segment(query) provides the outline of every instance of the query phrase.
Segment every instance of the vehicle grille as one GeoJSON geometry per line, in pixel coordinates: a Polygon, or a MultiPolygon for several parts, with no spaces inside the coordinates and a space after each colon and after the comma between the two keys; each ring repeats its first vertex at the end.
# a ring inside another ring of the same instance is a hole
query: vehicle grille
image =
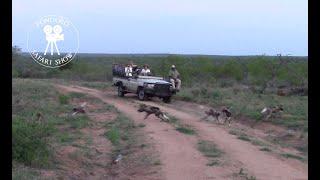
{"type": "Polygon", "coordinates": [[[160,96],[167,96],[171,95],[170,89],[170,85],[168,84],[155,84],[154,89],[156,94],[160,96]]]}

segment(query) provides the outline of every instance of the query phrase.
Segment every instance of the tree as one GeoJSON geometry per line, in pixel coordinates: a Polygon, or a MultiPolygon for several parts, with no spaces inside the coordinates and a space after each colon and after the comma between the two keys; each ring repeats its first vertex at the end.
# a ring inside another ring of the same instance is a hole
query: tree
{"type": "Polygon", "coordinates": [[[270,70],[271,74],[271,79],[267,82],[266,86],[273,87],[275,86],[276,79],[278,74],[279,70],[287,65],[287,63],[288,63],[286,59],[283,59],[281,54],[277,54],[278,58],[278,61],[268,61],[266,68],[268,68],[270,70]]]}
{"type": "Polygon", "coordinates": [[[12,62],[14,62],[19,55],[20,57],[21,52],[22,52],[20,47],[19,47],[15,45],[16,46],[12,46],[12,62]]]}

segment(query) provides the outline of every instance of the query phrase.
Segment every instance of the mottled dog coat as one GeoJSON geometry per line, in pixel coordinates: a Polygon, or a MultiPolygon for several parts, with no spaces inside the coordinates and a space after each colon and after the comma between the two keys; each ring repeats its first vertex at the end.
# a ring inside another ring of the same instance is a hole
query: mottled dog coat
{"type": "Polygon", "coordinates": [[[169,121],[169,119],[160,109],[160,108],[153,106],[149,106],[144,104],[140,104],[140,108],[139,106],[138,112],[146,112],[146,115],[144,119],[147,119],[149,115],[154,114],[156,114],[154,115],[162,120],[160,121],[169,121]]]}
{"type": "Polygon", "coordinates": [[[215,120],[219,121],[219,117],[222,116],[224,117],[224,123],[228,122],[228,123],[230,127],[231,122],[231,118],[232,114],[228,108],[225,107],[221,109],[221,111],[216,110],[214,109],[210,109],[207,111],[205,111],[206,116],[202,119],[205,119],[209,117],[210,116],[214,117],[215,119],[215,120]]]}
{"type": "Polygon", "coordinates": [[[280,106],[268,107],[262,108],[264,109],[260,112],[265,120],[267,120],[274,117],[279,114],[279,113],[283,111],[282,105],[278,105],[280,106]]]}

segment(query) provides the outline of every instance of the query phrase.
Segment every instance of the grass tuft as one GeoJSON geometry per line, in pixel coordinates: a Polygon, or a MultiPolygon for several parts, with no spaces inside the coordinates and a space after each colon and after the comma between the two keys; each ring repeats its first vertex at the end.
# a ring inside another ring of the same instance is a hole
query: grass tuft
{"type": "Polygon", "coordinates": [[[60,95],[59,96],[59,103],[63,105],[70,103],[69,102],[70,97],[66,95],[62,94],[60,95]]]}
{"type": "Polygon", "coordinates": [[[194,135],[195,133],[196,132],[192,129],[188,127],[177,127],[176,130],[182,133],[190,135],[194,135]]]}
{"type": "Polygon", "coordinates": [[[203,141],[198,142],[198,150],[203,153],[206,157],[215,157],[213,158],[219,157],[221,156],[223,152],[219,149],[218,148],[213,142],[209,141],[205,141],[201,140],[203,141]]]}

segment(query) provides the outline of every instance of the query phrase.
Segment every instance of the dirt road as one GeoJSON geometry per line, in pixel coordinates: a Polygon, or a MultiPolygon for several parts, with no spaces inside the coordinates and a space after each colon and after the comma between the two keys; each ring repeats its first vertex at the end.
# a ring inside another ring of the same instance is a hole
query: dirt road
{"type": "Polygon", "coordinates": [[[146,124],[145,130],[149,137],[152,138],[159,153],[160,151],[161,165],[165,178],[169,180],[204,179],[235,179],[234,174],[239,172],[241,168],[246,169],[249,175],[261,179],[271,180],[276,179],[286,179],[290,180],[297,179],[308,179],[307,165],[303,162],[281,159],[267,152],[260,151],[259,148],[247,142],[238,139],[234,136],[228,133],[227,129],[214,124],[210,124],[206,122],[200,121],[200,116],[190,110],[189,112],[183,111],[174,106],[174,104],[170,105],[161,104],[150,101],[142,102],[151,105],[156,105],[169,114],[176,117],[184,123],[193,126],[196,130],[197,136],[186,135],[179,132],[170,124],[161,122],[152,115],[147,120],[143,120],[144,114],[137,112],[137,106],[139,102],[133,98],[127,97],[121,99],[117,97],[115,92],[105,92],[93,89],[77,86],[68,86],[58,85],[58,87],[67,91],[71,91],[85,93],[96,97],[109,104],[113,105],[126,115],[138,123],[142,122],[146,124]],[[207,166],[208,159],[201,154],[196,147],[199,140],[207,140],[215,142],[224,153],[223,157],[224,163],[219,166],[207,166]]]}

